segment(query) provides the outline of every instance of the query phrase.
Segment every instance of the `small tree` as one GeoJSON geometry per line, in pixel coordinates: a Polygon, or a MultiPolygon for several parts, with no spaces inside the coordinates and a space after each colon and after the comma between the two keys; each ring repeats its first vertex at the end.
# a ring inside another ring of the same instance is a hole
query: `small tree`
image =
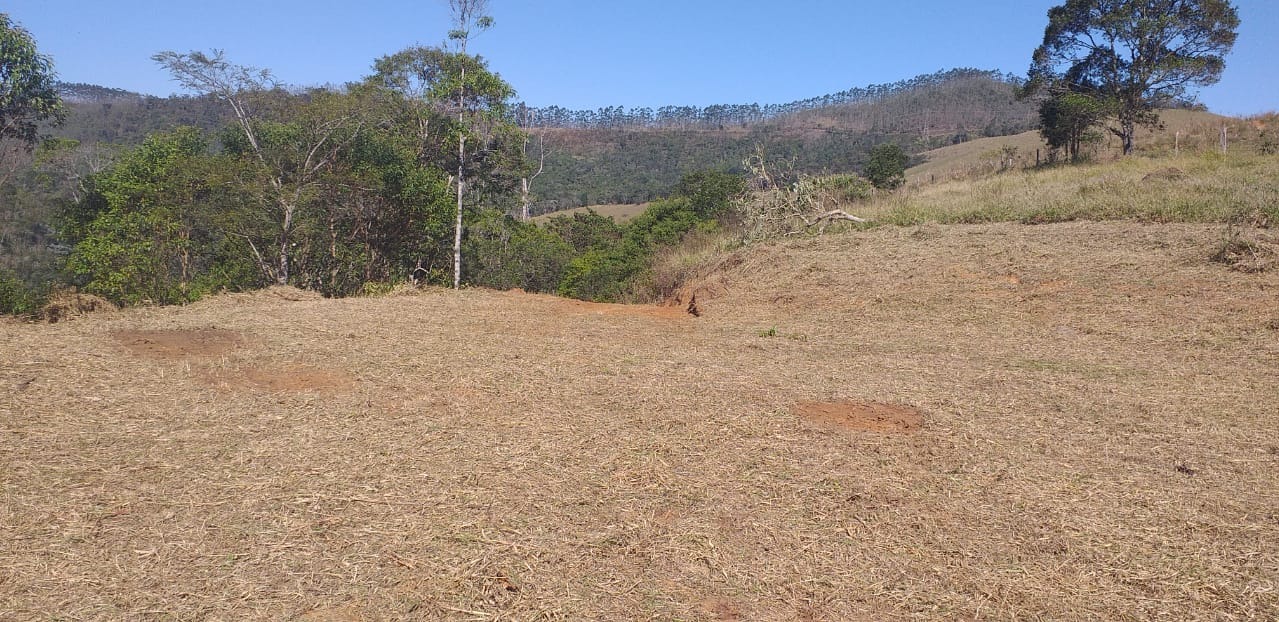
{"type": "Polygon", "coordinates": [[[1217,83],[1224,68],[1224,57],[1234,44],[1239,21],[1237,11],[1228,0],[1071,0],[1051,9],[1042,45],[1033,53],[1026,93],[1032,93],[1044,88],[1087,94],[1103,104],[1115,123],[1108,129],[1122,140],[1124,155],[1131,154],[1136,125],[1156,126],[1160,123],[1155,108],[1184,96],[1189,87],[1217,83]]]}
{"type": "Polygon", "coordinates": [[[905,173],[909,158],[899,145],[892,143],[883,143],[873,148],[865,168],[865,175],[877,189],[894,189],[901,186],[905,181],[905,173]]]}
{"type": "Polygon", "coordinates": [[[1039,110],[1042,136],[1053,151],[1065,149],[1068,159],[1078,162],[1083,144],[1097,141],[1100,137],[1092,128],[1099,124],[1105,116],[1106,109],[1103,103],[1086,94],[1069,92],[1061,92],[1042,100],[1039,110]]]}

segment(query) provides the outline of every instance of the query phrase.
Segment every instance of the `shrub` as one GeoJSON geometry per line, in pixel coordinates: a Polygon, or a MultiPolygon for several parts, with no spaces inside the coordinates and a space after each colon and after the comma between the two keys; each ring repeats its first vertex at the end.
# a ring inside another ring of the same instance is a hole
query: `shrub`
{"type": "Polygon", "coordinates": [[[883,143],[873,148],[870,153],[869,159],[865,167],[865,175],[877,189],[894,189],[902,185],[905,181],[905,173],[909,158],[899,145],[892,143],[883,143]]]}

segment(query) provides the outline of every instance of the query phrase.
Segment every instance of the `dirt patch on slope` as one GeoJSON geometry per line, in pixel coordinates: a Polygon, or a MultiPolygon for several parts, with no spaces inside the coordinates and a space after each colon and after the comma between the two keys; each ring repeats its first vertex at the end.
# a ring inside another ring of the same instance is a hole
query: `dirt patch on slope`
{"type": "Polygon", "coordinates": [[[205,379],[210,385],[226,390],[246,389],[273,392],[328,391],[341,391],[349,389],[354,385],[354,378],[342,371],[299,365],[291,365],[280,367],[253,367],[235,370],[228,370],[211,373],[205,379]]]}
{"type": "Polygon", "coordinates": [[[133,354],[152,358],[169,359],[216,356],[227,353],[242,344],[243,339],[239,332],[221,329],[210,328],[206,329],[136,330],[113,331],[112,336],[133,354]]]}
{"type": "Polygon", "coordinates": [[[884,433],[912,433],[922,427],[924,419],[920,411],[909,407],[875,402],[841,401],[839,402],[800,402],[792,409],[793,413],[803,419],[823,424],[834,425],[851,430],[884,433]]]}

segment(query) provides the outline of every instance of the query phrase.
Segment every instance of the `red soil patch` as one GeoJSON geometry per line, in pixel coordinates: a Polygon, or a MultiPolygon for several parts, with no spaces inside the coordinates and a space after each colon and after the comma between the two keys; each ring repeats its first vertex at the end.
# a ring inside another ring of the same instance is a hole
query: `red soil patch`
{"type": "Polygon", "coordinates": [[[923,415],[917,410],[910,407],[871,402],[842,401],[844,402],[800,402],[794,407],[792,412],[803,419],[819,423],[839,426],[850,430],[886,433],[911,433],[923,426],[923,415]]]}
{"type": "Polygon", "coordinates": [[[720,598],[714,598],[702,602],[700,608],[702,612],[713,620],[717,620],[723,622],[736,622],[742,619],[742,615],[740,607],[735,603],[729,600],[720,598]]]}
{"type": "Polygon", "coordinates": [[[113,337],[135,355],[166,359],[213,356],[224,354],[239,346],[243,340],[240,334],[234,331],[218,329],[175,329],[173,330],[125,330],[113,332],[113,337]]]}
{"type": "Polygon", "coordinates": [[[279,368],[266,368],[256,367],[216,372],[207,377],[206,381],[219,388],[228,390],[247,389],[276,392],[327,391],[338,391],[349,389],[354,383],[354,379],[344,372],[304,366],[286,366],[279,368]]]}
{"type": "Polygon", "coordinates": [[[508,296],[524,298],[533,298],[549,301],[565,308],[567,312],[585,315],[607,316],[652,317],[666,319],[674,319],[689,318],[695,315],[684,306],[670,306],[635,304],[621,304],[592,302],[539,294],[530,294],[518,289],[513,289],[503,292],[508,296]]]}

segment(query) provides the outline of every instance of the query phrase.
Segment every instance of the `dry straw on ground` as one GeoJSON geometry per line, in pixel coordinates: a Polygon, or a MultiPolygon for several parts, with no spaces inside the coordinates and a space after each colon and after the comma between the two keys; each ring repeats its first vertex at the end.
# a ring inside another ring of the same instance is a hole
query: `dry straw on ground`
{"type": "Polygon", "coordinates": [[[1279,272],[1242,273],[1208,260],[1221,238],[1216,225],[1074,224],[892,228],[756,247],[725,263],[698,319],[675,311],[580,304],[542,296],[470,291],[338,300],[290,300],[276,295],[222,296],[189,307],[130,310],[63,324],[0,324],[0,619],[599,620],[878,620],[911,619],[1180,620],[1275,619],[1279,614],[1279,447],[1273,430],[1279,394],[1279,272]],[[867,433],[804,419],[791,411],[801,402],[873,402],[913,407],[927,420],[911,434],[867,433]],[[186,348],[157,345],[178,335],[192,337],[186,348]]]}

